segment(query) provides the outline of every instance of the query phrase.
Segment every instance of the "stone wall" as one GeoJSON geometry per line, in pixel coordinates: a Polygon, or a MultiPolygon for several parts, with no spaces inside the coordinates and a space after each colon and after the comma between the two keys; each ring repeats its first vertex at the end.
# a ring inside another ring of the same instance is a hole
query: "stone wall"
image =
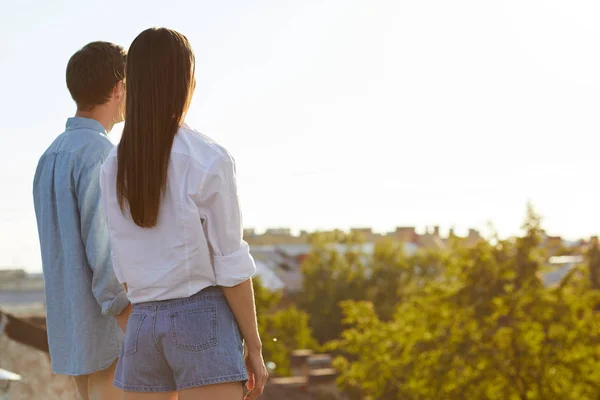
{"type": "Polygon", "coordinates": [[[69,377],[54,375],[51,371],[49,356],[45,353],[14,341],[5,336],[0,336],[0,368],[5,369],[18,374],[22,376],[23,380],[12,384],[8,392],[10,400],[71,400],[75,399],[75,391],[72,381],[69,377]]]}

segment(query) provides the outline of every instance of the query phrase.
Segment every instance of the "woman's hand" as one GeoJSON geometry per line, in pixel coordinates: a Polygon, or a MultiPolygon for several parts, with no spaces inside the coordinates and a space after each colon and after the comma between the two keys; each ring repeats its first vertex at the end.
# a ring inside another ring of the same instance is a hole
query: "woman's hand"
{"type": "Polygon", "coordinates": [[[223,291],[234,315],[243,337],[245,352],[245,363],[249,378],[247,385],[249,392],[245,395],[245,400],[255,400],[262,394],[268,378],[268,373],[262,355],[262,345],[258,330],[254,296],[252,282],[251,278],[235,286],[229,287],[223,287],[223,291]]]}
{"type": "MultiPolygon", "coordinates": [[[[127,307],[118,315],[117,314],[116,319],[123,332],[125,332],[128,321],[133,309],[132,305],[130,302],[127,307]]],[[[123,286],[126,292],[128,291],[127,283],[123,283],[123,286]]]]}
{"type": "Polygon", "coordinates": [[[253,400],[262,395],[266,383],[268,379],[269,375],[260,350],[253,351],[249,350],[245,356],[245,363],[249,378],[247,385],[249,391],[244,399],[247,400],[253,400]]]}
{"type": "Polygon", "coordinates": [[[124,332],[126,331],[126,327],[130,316],[132,312],[132,306],[130,303],[121,313],[115,317],[119,325],[123,331],[124,332]]]}

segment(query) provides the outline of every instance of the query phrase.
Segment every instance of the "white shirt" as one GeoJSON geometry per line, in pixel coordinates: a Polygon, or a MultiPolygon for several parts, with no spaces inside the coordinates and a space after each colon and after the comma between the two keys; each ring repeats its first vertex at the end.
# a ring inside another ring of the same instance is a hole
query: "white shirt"
{"type": "Polygon", "coordinates": [[[184,124],[174,138],[168,170],[166,190],[162,198],[157,225],[152,228],[142,228],[136,225],[128,212],[124,215],[119,206],[116,194],[117,148],[113,149],[102,167],[101,184],[103,203],[111,238],[113,266],[117,277],[121,283],[127,283],[129,300],[133,303],[181,298],[186,298],[209,286],[234,286],[248,279],[254,274],[256,267],[247,243],[242,239],[242,221],[237,190],[234,160],[225,149],[207,137],[184,124]]]}

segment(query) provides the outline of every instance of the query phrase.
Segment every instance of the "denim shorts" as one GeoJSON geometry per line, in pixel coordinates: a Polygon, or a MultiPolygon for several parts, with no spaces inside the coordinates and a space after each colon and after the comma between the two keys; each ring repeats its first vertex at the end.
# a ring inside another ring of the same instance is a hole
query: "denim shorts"
{"type": "Polygon", "coordinates": [[[142,392],[167,392],[214,384],[239,381],[242,385],[248,378],[243,359],[243,344],[237,323],[221,289],[216,287],[210,287],[188,298],[135,304],[127,324],[125,340],[116,369],[114,382],[115,386],[125,391],[142,392]]]}

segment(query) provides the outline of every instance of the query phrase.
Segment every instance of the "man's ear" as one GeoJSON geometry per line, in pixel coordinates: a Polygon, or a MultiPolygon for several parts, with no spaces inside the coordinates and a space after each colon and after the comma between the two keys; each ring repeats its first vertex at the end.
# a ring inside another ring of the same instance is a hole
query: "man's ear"
{"type": "Polygon", "coordinates": [[[125,88],[124,81],[122,80],[118,82],[117,83],[113,89],[113,97],[118,100],[120,100],[125,94],[125,88]]]}

